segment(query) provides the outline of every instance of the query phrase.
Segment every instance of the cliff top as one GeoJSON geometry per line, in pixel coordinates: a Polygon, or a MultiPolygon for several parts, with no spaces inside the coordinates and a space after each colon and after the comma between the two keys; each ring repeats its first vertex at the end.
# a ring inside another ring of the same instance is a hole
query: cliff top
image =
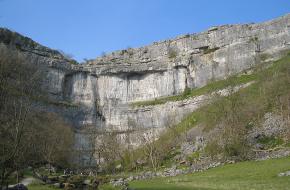
{"type": "Polygon", "coordinates": [[[30,38],[22,35],[16,32],[10,30],[6,28],[0,28],[0,43],[4,43],[7,46],[21,51],[26,52],[32,53],[37,55],[51,58],[61,60],[65,60],[72,63],[76,63],[76,61],[68,57],[59,51],[46,47],[36,42],[30,38]]]}
{"type": "MultiPolygon", "coordinates": [[[[289,23],[290,18],[290,14],[285,15],[272,20],[261,23],[253,24],[240,24],[230,25],[214,26],[203,32],[195,34],[187,34],[179,36],[175,38],[151,43],[153,44],[137,48],[130,48],[123,50],[115,51],[94,59],[89,60],[76,67],[85,67],[86,68],[94,66],[101,67],[108,64],[119,65],[119,64],[126,65],[145,63],[157,63],[161,60],[169,62],[177,57],[181,57],[190,54],[198,54],[202,53],[205,54],[216,50],[221,47],[223,47],[236,42],[242,38],[252,38],[258,34],[257,30],[266,29],[271,25],[278,23],[284,20],[289,23]]],[[[79,63],[78,62],[70,58],[63,53],[59,51],[43,46],[29,38],[5,28],[0,28],[0,42],[11,47],[24,51],[51,58],[75,64],[79,63]]]]}

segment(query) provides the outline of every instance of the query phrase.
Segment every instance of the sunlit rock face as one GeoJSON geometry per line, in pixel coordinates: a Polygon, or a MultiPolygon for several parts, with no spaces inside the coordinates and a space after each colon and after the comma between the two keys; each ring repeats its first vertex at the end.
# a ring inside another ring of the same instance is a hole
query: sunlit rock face
{"type": "Polygon", "coordinates": [[[17,50],[33,63],[44,68],[46,74],[44,87],[47,91],[52,103],[44,106],[45,109],[58,112],[78,130],[82,131],[88,126],[110,130],[125,131],[130,128],[162,128],[180,121],[186,115],[201,105],[199,99],[194,99],[183,102],[178,102],[146,107],[132,107],[131,103],[138,101],[154,100],[156,98],[180,94],[187,88],[194,88],[201,87],[214,80],[220,80],[254,67],[256,64],[279,58],[281,51],[290,49],[290,14],[273,20],[258,24],[228,25],[213,27],[203,33],[180,36],[174,39],[159,42],[143,47],[113,52],[82,64],[74,64],[73,60],[66,58],[58,52],[40,45],[29,39],[5,29],[0,29],[0,45],[17,50]]]}

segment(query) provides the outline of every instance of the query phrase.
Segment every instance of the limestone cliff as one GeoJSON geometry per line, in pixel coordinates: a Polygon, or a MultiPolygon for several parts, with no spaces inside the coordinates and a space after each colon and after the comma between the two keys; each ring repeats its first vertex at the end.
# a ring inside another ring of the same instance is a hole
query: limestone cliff
{"type": "Polygon", "coordinates": [[[200,99],[194,98],[190,100],[145,107],[130,107],[131,102],[149,100],[165,96],[180,94],[187,88],[196,88],[201,87],[214,80],[224,79],[234,74],[242,72],[255,66],[255,64],[279,57],[281,51],[290,49],[290,14],[267,22],[256,24],[228,25],[213,27],[204,32],[197,34],[189,34],[169,40],[154,43],[145,47],[128,49],[114,52],[79,65],[73,60],[67,58],[57,51],[42,46],[30,39],[5,29],[0,29],[0,42],[3,46],[17,50],[37,65],[45,65],[47,74],[45,86],[50,97],[52,103],[44,106],[46,109],[60,113],[80,131],[88,126],[102,127],[109,130],[117,130],[121,132],[136,126],[148,129],[165,127],[170,117],[177,117],[176,123],[184,116],[198,107],[200,99]]]}

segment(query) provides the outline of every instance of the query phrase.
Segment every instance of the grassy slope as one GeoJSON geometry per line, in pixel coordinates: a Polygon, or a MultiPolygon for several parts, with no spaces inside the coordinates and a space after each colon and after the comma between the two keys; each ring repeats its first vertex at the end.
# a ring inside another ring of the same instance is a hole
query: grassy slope
{"type": "Polygon", "coordinates": [[[152,100],[145,101],[141,101],[132,103],[132,106],[137,106],[135,107],[142,106],[148,106],[152,105],[165,104],[166,102],[175,101],[179,101],[187,99],[191,97],[197,96],[213,92],[214,91],[228,87],[234,79],[236,85],[243,84],[254,80],[258,77],[254,74],[244,74],[242,75],[238,75],[231,77],[228,79],[216,81],[210,83],[203,87],[194,89],[186,89],[182,94],[171,96],[163,97],[152,100]]]}
{"type": "Polygon", "coordinates": [[[51,186],[39,184],[30,184],[32,185],[28,185],[28,189],[31,190],[55,190],[58,189],[51,186]]]}
{"type": "MultiPolygon", "coordinates": [[[[233,165],[229,165],[209,170],[202,173],[197,173],[189,175],[184,175],[175,177],[161,178],[152,180],[131,182],[130,186],[137,190],[160,190],[181,189],[185,190],[189,189],[196,190],[239,190],[271,190],[282,190],[290,189],[290,177],[277,177],[277,174],[284,171],[290,170],[290,158],[284,158],[257,162],[253,161],[240,163],[233,165]]],[[[234,95],[240,100],[242,98],[240,109],[243,120],[245,124],[259,116],[263,116],[265,112],[274,111],[284,103],[277,104],[277,97],[287,97],[290,92],[289,84],[290,54],[277,61],[271,66],[266,69],[260,70],[258,67],[258,72],[254,73],[256,83],[234,95]]],[[[220,109],[221,106],[227,108],[231,102],[227,100],[233,97],[223,98],[216,102],[200,109],[194,112],[184,119],[181,123],[176,126],[176,132],[183,132],[199,123],[203,123],[209,126],[214,126],[219,119],[224,116],[220,109]]],[[[165,140],[172,138],[169,133],[164,135],[159,139],[163,139],[160,143],[163,148],[165,140]]]]}
{"type": "MultiPolygon", "coordinates": [[[[229,103],[227,100],[234,96],[235,96],[239,99],[243,99],[245,102],[241,105],[241,109],[251,107],[262,107],[266,105],[261,106],[260,104],[268,103],[267,100],[262,101],[261,99],[267,98],[272,99],[275,94],[268,94],[264,95],[264,98],[261,94],[261,88],[265,83],[269,81],[274,81],[268,88],[278,91],[275,93],[280,93],[280,95],[286,94],[290,92],[290,88],[288,88],[284,81],[287,80],[287,68],[289,71],[290,65],[290,51],[287,55],[279,60],[274,62],[271,66],[266,69],[258,71],[254,73],[245,79],[233,78],[227,80],[222,83],[229,84],[235,86],[238,84],[245,83],[255,79],[256,83],[244,89],[242,89],[237,93],[229,97],[221,97],[218,101],[211,104],[203,107],[193,112],[183,119],[182,122],[177,125],[177,131],[183,132],[190,128],[194,127],[198,123],[203,123],[214,126],[216,117],[218,121],[223,114],[220,108],[222,106],[227,107],[229,103]]],[[[261,109],[255,112],[262,114],[262,111],[271,111],[269,110],[265,110],[261,109]]],[[[249,114],[247,116],[253,117],[253,115],[249,114]]],[[[206,89],[211,87],[205,86],[206,89]]]]}
{"type": "MultiPolygon", "coordinates": [[[[231,107],[233,99],[238,99],[238,107],[240,114],[240,122],[246,125],[256,120],[267,112],[275,111],[277,105],[276,98],[278,95],[282,97],[290,93],[289,82],[290,52],[289,52],[282,58],[274,62],[266,68],[264,68],[259,65],[255,68],[253,73],[249,75],[234,76],[226,80],[213,82],[206,86],[183,94],[183,95],[171,97],[166,97],[163,99],[158,99],[154,101],[140,102],[135,106],[152,105],[161,103],[164,101],[168,101],[172,98],[175,100],[207,93],[230,86],[234,86],[255,80],[255,83],[248,87],[229,97],[221,97],[211,104],[202,107],[191,113],[178,124],[176,126],[162,134],[155,144],[157,151],[162,150],[160,151],[168,150],[161,164],[162,165],[170,165],[172,161],[169,151],[173,145],[178,146],[179,139],[176,143],[174,139],[178,138],[183,133],[199,124],[204,125],[207,131],[219,123],[221,118],[225,118],[231,111],[231,107]]],[[[142,147],[134,152],[134,157],[138,158],[143,156],[142,153],[142,147]]]]}
{"type": "Polygon", "coordinates": [[[150,180],[138,181],[134,181],[130,183],[130,187],[136,190],[198,190],[268,190],[283,190],[290,189],[290,177],[278,177],[277,174],[284,171],[290,170],[290,158],[266,160],[267,161],[252,161],[239,163],[231,165],[228,165],[208,170],[204,172],[187,175],[183,175],[175,177],[161,178],[150,180]]]}

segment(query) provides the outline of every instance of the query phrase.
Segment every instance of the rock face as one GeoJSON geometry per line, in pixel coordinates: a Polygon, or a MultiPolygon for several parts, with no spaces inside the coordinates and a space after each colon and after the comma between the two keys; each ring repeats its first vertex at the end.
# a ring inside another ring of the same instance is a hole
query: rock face
{"type": "MultiPolygon", "coordinates": [[[[157,127],[161,128],[166,126],[166,121],[177,114],[177,122],[187,114],[199,106],[199,98],[180,102],[173,102],[163,105],[144,107],[130,107],[131,102],[150,100],[160,97],[175,95],[181,93],[187,88],[194,88],[201,87],[214,80],[224,79],[231,75],[245,71],[260,63],[273,59],[277,59],[280,55],[281,51],[290,49],[290,14],[267,22],[256,24],[228,25],[213,27],[206,31],[198,34],[189,34],[143,47],[134,49],[130,49],[114,52],[79,65],[73,60],[67,58],[60,53],[40,45],[30,39],[5,29],[0,29],[0,43],[2,47],[15,49],[37,65],[45,66],[47,74],[45,87],[53,103],[44,106],[46,109],[60,113],[80,131],[89,126],[101,127],[110,130],[126,131],[129,127],[142,127],[148,129],[157,127]]],[[[79,139],[83,139],[81,134],[79,139]]]]}

